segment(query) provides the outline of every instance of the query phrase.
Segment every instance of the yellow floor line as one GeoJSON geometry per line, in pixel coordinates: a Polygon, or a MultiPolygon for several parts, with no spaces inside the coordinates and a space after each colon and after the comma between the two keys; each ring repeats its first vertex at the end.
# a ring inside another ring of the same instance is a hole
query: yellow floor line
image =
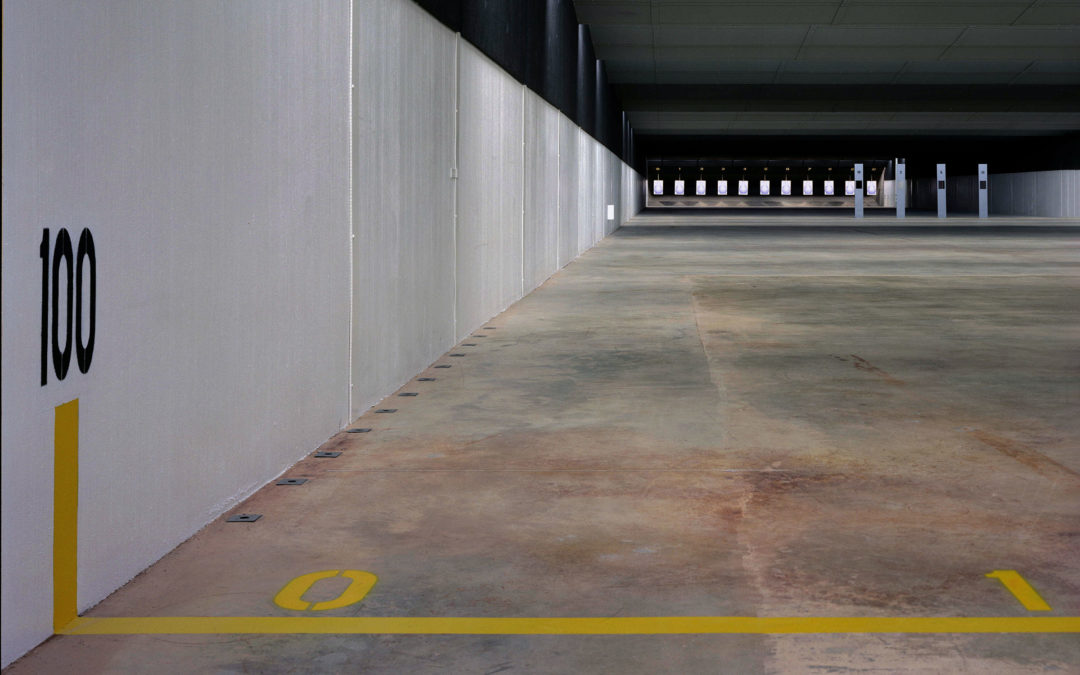
{"type": "Polygon", "coordinates": [[[1080,633],[1080,617],[1043,617],[722,617],[508,618],[423,617],[181,617],[79,618],[58,632],[67,635],[203,634],[444,634],[533,635],[704,634],[835,634],[860,633],[1080,633]]]}
{"type": "Polygon", "coordinates": [[[1030,584],[1015,570],[996,570],[984,576],[998,579],[1017,599],[1028,611],[1052,611],[1052,609],[1030,584]]]}

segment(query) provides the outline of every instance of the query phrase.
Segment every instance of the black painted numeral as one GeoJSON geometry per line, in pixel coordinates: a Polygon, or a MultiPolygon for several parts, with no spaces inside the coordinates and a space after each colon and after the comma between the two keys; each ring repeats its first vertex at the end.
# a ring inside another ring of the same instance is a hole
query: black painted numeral
{"type": "Polygon", "coordinates": [[[40,357],[41,363],[40,382],[42,387],[47,384],[48,364],[49,328],[48,320],[49,316],[49,257],[50,233],[49,228],[44,228],[41,243],[38,251],[42,261],[41,325],[41,352],[40,357]]]}
{"type": "Polygon", "coordinates": [[[83,229],[79,240],[76,267],[76,290],[75,323],[76,351],[78,366],[82,373],[86,374],[89,370],[92,358],[96,333],[96,252],[92,235],[88,229],[83,229]],[[88,333],[85,345],[82,340],[83,302],[83,270],[84,260],[88,261],[89,267],[89,290],[88,333]]]}
{"type": "Polygon", "coordinates": [[[54,373],[59,380],[65,379],[70,364],[72,336],[73,264],[73,254],[70,237],[63,227],[57,234],[53,255],[52,270],[52,353],[54,373]],[[62,261],[66,261],[66,304],[65,343],[62,350],[59,344],[60,296],[60,271],[62,261]]]}
{"type": "Polygon", "coordinates": [[[96,250],[91,232],[85,228],[81,233],[76,254],[73,250],[70,234],[63,227],[58,231],[52,251],[50,271],[50,234],[47,228],[43,230],[39,253],[42,260],[41,338],[41,386],[47,385],[50,348],[49,332],[51,327],[51,354],[53,370],[58,380],[64,380],[70,367],[73,341],[79,370],[84,374],[88,372],[92,359],[96,334],[96,250]],[[84,265],[88,265],[89,280],[88,315],[88,338],[83,341],[84,276],[84,265]],[[64,344],[60,344],[61,309],[60,305],[61,283],[60,273],[62,264],[65,273],[64,344]]]}

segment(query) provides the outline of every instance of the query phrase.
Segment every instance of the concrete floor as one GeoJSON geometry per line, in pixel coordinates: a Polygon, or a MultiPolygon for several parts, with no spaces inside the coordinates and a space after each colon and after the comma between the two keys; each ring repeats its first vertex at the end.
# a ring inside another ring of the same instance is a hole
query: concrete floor
{"type": "MultiPolygon", "coordinates": [[[[87,617],[296,616],[316,614],[275,606],[274,597],[293,577],[321,570],[357,568],[379,576],[363,601],[321,615],[391,617],[1061,617],[1080,616],[1080,229],[1051,221],[912,221],[899,230],[894,219],[766,218],[695,221],[648,213],[631,222],[469,338],[423,375],[437,380],[411,382],[383,403],[397,413],[365,415],[354,424],[372,432],[337,434],[321,450],[342,451],[336,459],[304,459],[285,475],[310,479],[303,486],[266,486],[235,511],[263,514],[255,524],[217,521],[91,611],[87,617]],[[989,572],[1016,569],[1053,609],[1030,612],[989,572]]],[[[844,672],[979,673],[1080,672],[1080,639],[1076,633],[529,635],[96,635],[55,637],[10,668],[9,672],[255,672],[799,673],[844,672]]],[[[330,600],[348,584],[340,577],[313,586],[303,600],[330,600]]]]}

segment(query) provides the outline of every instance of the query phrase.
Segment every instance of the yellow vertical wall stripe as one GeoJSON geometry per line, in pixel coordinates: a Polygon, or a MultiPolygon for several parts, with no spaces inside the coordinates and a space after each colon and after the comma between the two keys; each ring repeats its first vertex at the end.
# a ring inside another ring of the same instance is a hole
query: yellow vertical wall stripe
{"type": "Polygon", "coordinates": [[[55,407],[54,426],[54,511],[53,534],[53,629],[58,632],[77,618],[77,550],[78,498],[78,434],[79,412],[78,398],[55,407]]]}

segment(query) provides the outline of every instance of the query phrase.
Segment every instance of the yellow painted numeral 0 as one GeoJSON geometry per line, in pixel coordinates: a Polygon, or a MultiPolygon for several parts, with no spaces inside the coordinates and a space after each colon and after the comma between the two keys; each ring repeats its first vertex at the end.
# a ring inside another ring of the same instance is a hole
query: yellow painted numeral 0
{"type": "Polygon", "coordinates": [[[303,611],[307,610],[320,611],[341,608],[354,604],[362,600],[376,583],[378,577],[368,572],[357,570],[327,570],[302,575],[289,582],[274,598],[275,604],[285,609],[303,611]],[[318,581],[340,575],[351,580],[349,585],[336,599],[313,603],[302,600],[302,596],[318,581]]]}

